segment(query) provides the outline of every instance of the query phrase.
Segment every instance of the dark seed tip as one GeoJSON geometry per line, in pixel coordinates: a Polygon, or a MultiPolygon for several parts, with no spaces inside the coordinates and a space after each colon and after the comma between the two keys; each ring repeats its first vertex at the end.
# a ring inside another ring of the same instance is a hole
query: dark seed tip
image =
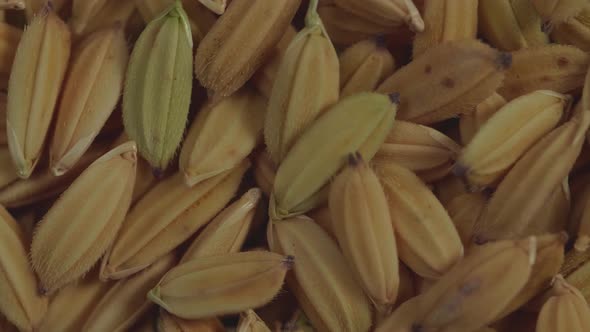
{"type": "Polygon", "coordinates": [[[283,263],[287,269],[292,269],[294,265],[295,261],[295,257],[291,255],[289,255],[284,258],[283,263]]]}
{"type": "Polygon", "coordinates": [[[542,32],[547,33],[545,34],[550,34],[552,31],[554,27],[554,25],[551,21],[547,21],[542,23],[541,28],[542,32]]]}
{"type": "Polygon", "coordinates": [[[467,174],[469,169],[465,166],[459,163],[455,163],[452,168],[451,172],[456,176],[461,178],[465,178],[466,174],[467,174]]]}
{"type": "Polygon", "coordinates": [[[395,92],[388,95],[390,100],[393,104],[399,105],[400,101],[400,94],[396,92],[395,92]]]}
{"type": "Polygon", "coordinates": [[[164,173],[165,172],[161,169],[157,168],[153,168],[152,171],[152,173],[156,179],[161,179],[163,177],[164,173]]]}
{"type": "Polygon", "coordinates": [[[386,35],[380,34],[382,35],[377,35],[375,38],[375,42],[377,46],[378,47],[385,48],[387,44],[387,42],[386,35]]]}
{"type": "Polygon", "coordinates": [[[509,69],[511,67],[512,63],[512,56],[510,53],[504,52],[500,52],[497,59],[497,63],[499,68],[503,70],[509,69]]]}
{"type": "Polygon", "coordinates": [[[424,327],[421,324],[415,323],[411,325],[411,332],[423,332],[425,331],[424,327]]]}
{"type": "Polygon", "coordinates": [[[359,152],[355,152],[348,155],[348,165],[352,167],[355,167],[362,163],[363,159],[361,154],[359,152]]]}
{"type": "Polygon", "coordinates": [[[491,198],[491,197],[493,193],[493,189],[491,188],[485,188],[481,191],[486,197],[491,198]]]}
{"type": "Polygon", "coordinates": [[[487,243],[488,241],[489,243],[489,239],[486,239],[485,236],[479,235],[474,235],[473,240],[473,242],[477,245],[482,245],[487,243]]]}
{"type": "Polygon", "coordinates": [[[49,1],[46,1],[44,7],[43,5],[42,13],[45,14],[46,14],[54,10],[54,6],[52,1],[51,0],[47,0],[49,1]]]}

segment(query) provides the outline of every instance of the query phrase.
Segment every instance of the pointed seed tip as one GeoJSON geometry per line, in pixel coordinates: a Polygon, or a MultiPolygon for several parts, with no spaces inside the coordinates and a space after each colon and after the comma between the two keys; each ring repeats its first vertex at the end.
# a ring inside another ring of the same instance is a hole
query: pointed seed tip
{"type": "Polygon", "coordinates": [[[150,290],[149,291],[147,294],[147,299],[159,305],[160,303],[159,295],[160,291],[160,285],[156,285],[155,287],[150,290]]]}
{"type": "Polygon", "coordinates": [[[135,150],[131,150],[133,151],[128,151],[122,154],[122,158],[123,158],[131,162],[137,162],[137,154],[135,150]]]}
{"type": "Polygon", "coordinates": [[[560,287],[561,284],[565,282],[565,279],[562,274],[556,274],[551,280],[551,286],[554,287],[560,287]]]}
{"type": "Polygon", "coordinates": [[[32,172],[32,170],[28,167],[24,168],[17,169],[17,173],[18,177],[25,180],[29,178],[32,172]]]}
{"type": "Polygon", "coordinates": [[[400,94],[396,92],[392,93],[391,92],[388,96],[391,102],[392,103],[398,105],[400,104],[400,94]]]}
{"type": "Polygon", "coordinates": [[[425,23],[421,16],[419,11],[414,7],[414,8],[410,9],[409,17],[406,19],[407,23],[410,30],[417,33],[419,32],[423,32],[425,28],[425,23]]]}
{"type": "Polygon", "coordinates": [[[68,168],[60,164],[57,164],[51,168],[52,174],[57,177],[61,176],[67,172],[68,168]]]}

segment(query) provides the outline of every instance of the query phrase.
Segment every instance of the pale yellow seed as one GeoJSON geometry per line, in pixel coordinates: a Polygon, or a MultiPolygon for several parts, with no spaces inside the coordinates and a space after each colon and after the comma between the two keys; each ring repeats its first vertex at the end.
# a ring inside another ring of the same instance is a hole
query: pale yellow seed
{"type": "Polygon", "coordinates": [[[15,219],[0,205],[0,314],[4,316],[22,331],[32,331],[37,329],[47,309],[47,298],[38,295],[36,277],[29,263],[26,239],[15,219]]]}
{"type": "Polygon", "coordinates": [[[187,319],[195,319],[241,312],[250,308],[257,308],[271,301],[281,288],[287,271],[293,264],[293,257],[287,257],[266,251],[249,251],[194,259],[179,265],[168,272],[148,294],[150,300],[176,316],[187,319]]]}
{"type": "Polygon", "coordinates": [[[136,147],[134,142],[127,142],[113,149],[94,162],[79,176],[50,209],[36,228],[31,248],[31,260],[40,280],[40,291],[44,293],[52,293],[67,284],[75,281],[88,271],[103,255],[113,242],[130,206],[136,171],[136,147]]]}
{"type": "Polygon", "coordinates": [[[68,27],[51,9],[45,8],[42,12],[36,15],[23,34],[18,46],[11,72],[8,90],[7,119],[8,144],[19,176],[23,178],[29,178],[39,159],[42,151],[53,115],[61,85],[64,78],[70,55],[71,40],[68,27]]]}
{"type": "Polygon", "coordinates": [[[81,41],[70,67],[69,74],[64,86],[63,94],[57,116],[57,122],[50,150],[50,166],[56,176],[64,175],[81,157],[89,147],[104,125],[116,106],[122,91],[124,77],[129,55],[123,30],[119,27],[98,32],[81,41]]]}

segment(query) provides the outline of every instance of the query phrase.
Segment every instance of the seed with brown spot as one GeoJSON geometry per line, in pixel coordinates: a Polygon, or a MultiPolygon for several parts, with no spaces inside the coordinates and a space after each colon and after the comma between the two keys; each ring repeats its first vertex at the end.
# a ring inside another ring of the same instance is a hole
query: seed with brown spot
{"type": "Polygon", "coordinates": [[[411,332],[423,332],[424,330],[423,326],[422,326],[418,324],[413,324],[411,328],[411,332]]]}
{"type": "Polygon", "coordinates": [[[570,62],[567,58],[563,57],[559,57],[557,60],[557,65],[561,68],[562,68],[568,65],[570,62]]]}
{"type": "Polygon", "coordinates": [[[453,88],[455,85],[455,81],[448,77],[447,77],[443,79],[442,84],[444,87],[449,88],[453,88]]]}
{"type": "Polygon", "coordinates": [[[432,69],[431,65],[426,65],[424,71],[426,74],[430,74],[432,71],[432,69]]]}

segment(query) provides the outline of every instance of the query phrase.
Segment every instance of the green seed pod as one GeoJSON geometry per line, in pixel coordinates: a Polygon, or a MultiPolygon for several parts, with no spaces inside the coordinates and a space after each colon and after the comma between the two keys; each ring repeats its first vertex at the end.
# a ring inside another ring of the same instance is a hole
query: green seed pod
{"type": "Polygon", "coordinates": [[[174,156],[181,142],[187,121],[192,89],[192,38],[188,19],[179,1],[172,6],[159,17],[150,22],[140,36],[133,50],[128,68],[123,100],[123,116],[125,129],[130,138],[137,142],[139,152],[156,171],[163,171],[174,156]]]}

